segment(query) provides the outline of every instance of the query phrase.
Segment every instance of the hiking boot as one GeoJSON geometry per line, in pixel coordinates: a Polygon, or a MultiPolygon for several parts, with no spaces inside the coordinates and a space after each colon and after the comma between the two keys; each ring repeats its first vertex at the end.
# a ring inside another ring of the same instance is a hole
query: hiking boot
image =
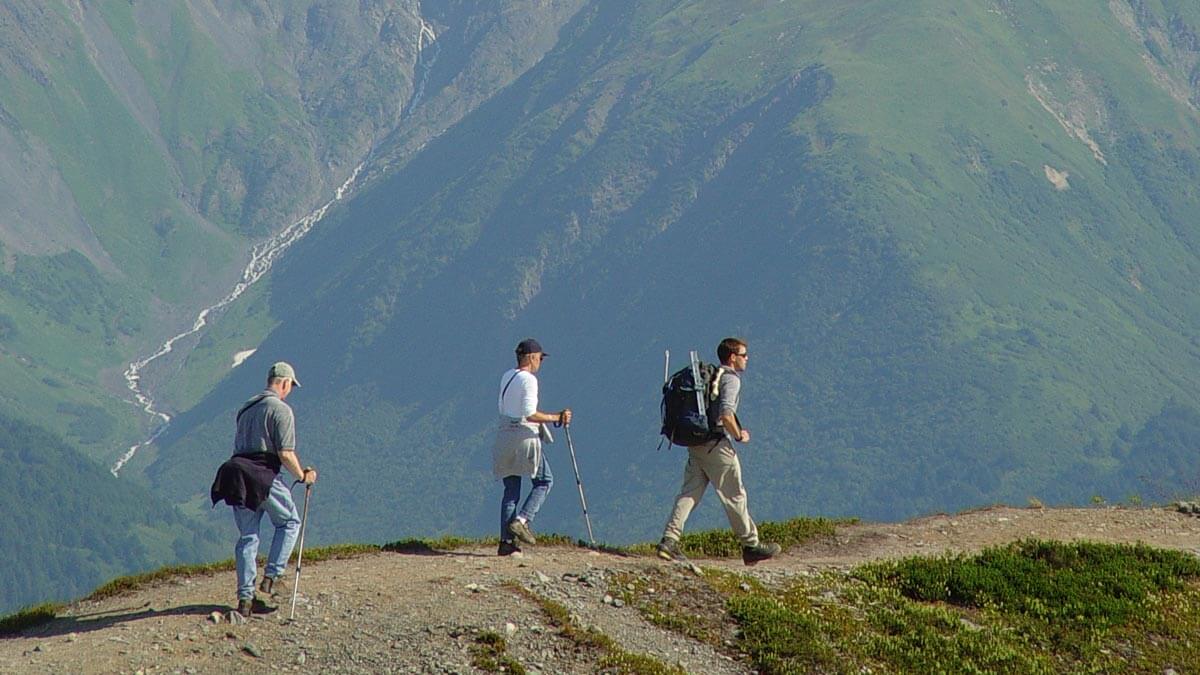
{"type": "Polygon", "coordinates": [[[268,605],[260,599],[255,598],[253,599],[239,599],[237,609],[237,613],[246,618],[250,618],[252,614],[267,614],[275,611],[279,608],[268,605]]]}
{"type": "Polygon", "coordinates": [[[779,554],[782,551],[780,545],[773,543],[765,544],[761,543],[755,546],[742,546],[742,553],[743,561],[746,566],[753,566],[762,561],[767,560],[779,554]]]}
{"type": "Polygon", "coordinates": [[[536,544],[536,539],[528,524],[518,518],[515,518],[509,522],[508,527],[511,533],[518,539],[531,546],[536,544]]]}
{"type": "Polygon", "coordinates": [[[281,595],[286,595],[287,591],[282,577],[270,577],[264,576],[258,587],[258,590],[269,597],[273,597],[281,595]]]}
{"type": "Polygon", "coordinates": [[[521,549],[513,542],[500,541],[498,551],[498,556],[507,556],[522,557],[523,555],[521,549]]]}
{"type": "Polygon", "coordinates": [[[678,541],[664,536],[656,548],[657,556],[664,560],[679,562],[688,562],[687,558],[682,552],[678,541]]]}

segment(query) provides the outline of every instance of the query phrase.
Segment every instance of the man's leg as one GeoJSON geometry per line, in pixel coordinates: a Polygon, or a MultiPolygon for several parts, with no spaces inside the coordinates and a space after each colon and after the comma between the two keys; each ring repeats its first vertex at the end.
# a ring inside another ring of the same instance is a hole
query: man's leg
{"type": "Polygon", "coordinates": [[[237,579],[237,595],[240,600],[252,600],[254,596],[258,547],[259,543],[259,529],[262,512],[254,511],[238,506],[233,506],[233,511],[235,522],[238,528],[240,536],[235,546],[235,555],[237,579]]]}
{"type": "Polygon", "coordinates": [[[513,535],[509,530],[508,525],[515,515],[520,497],[521,485],[521,475],[511,475],[503,478],[504,491],[502,497],[500,513],[500,539],[502,543],[512,543],[513,535]]]}
{"type": "Polygon", "coordinates": [[[757,528],[749,513],[747,497],[743,483],[740,462],[736,453],[729,443],[723,441],[704,459],[704,470],[711,480],[727,515],[735,536],[744,547],[753,547],[759,544],[757,528]]]}
{"type": "Polygon", "coordinates": [[[543,455],[541,468],[532,479],[532,488],[522,507],[518,517],[529,523],[533,520],[553,485],[553,475],[547,458],[543,455]]]}
{"type": "Polygon", "coordinates": [[[700,501],[707,487],[708,479],[696,459],[696,453],[702,449],[689,449],[689,458],[685,466],[682,485],[677,496],[670,516],[664,529],[663,538],[673,541],[678,542],[687,519],[694,508],[700,501]]]}
{"type": "Polygon", "coordinates": [[[275,528],[272,544],[264,571],[265,576],[274,579],[283,575],[289,558],[299,533],[301,518],[289,488],[281,476],[277,476],[271,487],[268,499],[264,504],[264,508],[275,528]]]}

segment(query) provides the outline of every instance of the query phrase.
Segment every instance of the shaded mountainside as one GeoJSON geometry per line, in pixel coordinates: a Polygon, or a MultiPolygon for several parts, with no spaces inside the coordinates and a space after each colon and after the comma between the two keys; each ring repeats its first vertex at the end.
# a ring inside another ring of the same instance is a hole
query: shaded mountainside
{"type": "MultiPolygon", "coordinates": [[[[322,518],[312,525],[316,541],[492,530],[498,491],[488,471],[495,384],[519,338],[535,334],[553,355],[541,374],[543,408],[574,407],[579,462],[601,538],[617,542],[656,537],[681,473],[679,451],[654,453],[663,351],[697,348],[706,359],[725,334],[744,335],[751,345],[741,413],[755,440],[742,451],[753,512],[762,519],[798,512],[890,518],[992,501],[1084,501],[1095,495],[1160,500],[1195,489],[1200,305],[1193,290],[1200,233],[1188,214],[1198,213],[1194,41],[1200,11],[1186,3],[1117,2],[1087,10],[1062,2],[777,3],[645,2],[587,4],[570,19],[545,59],[349,202],[280,269],[259,308],[281,322],[251,358],[178,422],[146,474],[164,494],[198,494],[193,476],[215,466],[226,452],[234,407],[259,387],[268,363],[281,357],[296,362],[306,386],[295,398],[303,457],[322,468],[322,518]]],[[[579,518],[562,441],[549,451],[560,484],[540,527],[574,531],[579,518]]],[[[696,518],[717,525],[720,510],[709,504],[696,518]]]]}
{"type": "Polygon", "coordinates": [[[107,470],[43,430],[0,416],[0,462],[6,467],[0,478],[0,544],[0,567],[3,571],[3,582],[0,586],[0,612],[9,612],[23,605],[74,599],[112,576],[154,569],[168,563],[198,562],[225,556],[228,546],[215,528],[198,525],[141,486],[118,481],[107,470]]]}
{"type": "Polygon", "coordinates": [[[293,621],[290,591],[264,601],[277,609],[233,626],[227,622],[235,579],[229,567],[114,580],[85,599],[51,612],[0,618],[0,668],[6,672],[311,670],[334,673],[384,672],[703,673],[889,672],[1140,673],[1188,672],[1200,637],[1200,519],[1164,509],[1021,509],[997,507],[894,524],[838,523],[800,518],[762,528],[789,545],[779,558],[750,568],[728,555],[737,549],[729,531],[693,533],[683,539],[692,564],[671,564],[648,555],[648,545],[627,553],[586,551],[561,542],[526,549],[523,558],[495,557],[495,547],[467,541],[405,541],[384,547],[346,546],[306,550],[293,621]]]}

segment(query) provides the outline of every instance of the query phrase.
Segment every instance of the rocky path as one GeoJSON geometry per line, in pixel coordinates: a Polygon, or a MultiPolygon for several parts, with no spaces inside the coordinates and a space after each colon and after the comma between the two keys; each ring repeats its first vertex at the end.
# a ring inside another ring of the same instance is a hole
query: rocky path
{"type": "MultiPolygon", "coordinates": [[[[649,559],[562,548],[531,549],[522,559],[496,557],[489,548],[428,555],[381,553],[305,565],[295,621],[289,621],[287,598],[276,612],[257,616],[242,626],[213,620],[213,613],[226,617],[233,594],[233,574],[225,573],[166,581],[119,597],[77,604],[55,621],[0,641],[0,672],[195,673],[254,672],[330,672],[469,673],[478,634],[487,630],[507,637],[508,653],[532,673],[584,673],[596,671],[598,656],[560,633],[530,593],[562,605],[579,625],[594,627],[629,653],[649,655],[693,673],[748,673],[745,662],[646,622],[635,609],[623,605],[612,588],[617,574],[652,579],[660,573],[688,575],[690,569],[649,559]]],[[[1134,543],[1200,552],[1200,519],[1165,509],[1020,509],[997,507],[949,516],[940,515],[897,524],[863,524],[840,528],[836,537],[789,550],[781,559],[749,569],[732,560],[702,560],[698,564],[753,574],[765,583],[779,583],[791,576],[832,568],[847,569],[870,560],[968,550],[1028,537],[1134,543]]]]}

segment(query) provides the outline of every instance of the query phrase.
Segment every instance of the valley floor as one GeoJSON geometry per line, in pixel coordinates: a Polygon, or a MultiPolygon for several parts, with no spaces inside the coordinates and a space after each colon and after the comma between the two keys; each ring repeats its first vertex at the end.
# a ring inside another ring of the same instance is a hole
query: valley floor
{"type": "MultiPolygon", "coordinates": [[[[639,654],[692,673],[749,673],[754,667],[734,649],[732,640],[695,640],[647,621],[635,595],[663,594],[695,577],[695,569],[652,559],[560,547],[529,548],[522,558],[498,558],[491,547],[424,554],[374,553],[304,565],[295,621],[287,621],[291,587],[276,612],[256,616],[244,625],[230,625],[227,617],[234,594],[233,572],[173,579],[113,598],[74,604],[53,621],[0,640],[0,672],[190,673],[287,671],[320,672],[475,672],[486,663],[488,636],[505,636],[506,655],[530,672],[587,674],[612,663],[614,649],[635,660],[639,654]],[[553,617],[553,607],[561,607],[576,630],[563,630],[564,615],[553,617]],[[610,638],[608,652],[596,646],[596,631],[610,638]]],[[[736,560],[695,560],[700,567],[745,574],[770,587],[794,577],[846,570],[868,561],[954,551],[973,552],[992,545],[1022,539],[1135,543],[1200,553],[1200,518],[1160,508],[1025,509],[993,507],[952,515],[938,515],[896,524],[859,524],[839,527],[835,536],[790,549],[779,559],[749,569],[736,560]]]]}

